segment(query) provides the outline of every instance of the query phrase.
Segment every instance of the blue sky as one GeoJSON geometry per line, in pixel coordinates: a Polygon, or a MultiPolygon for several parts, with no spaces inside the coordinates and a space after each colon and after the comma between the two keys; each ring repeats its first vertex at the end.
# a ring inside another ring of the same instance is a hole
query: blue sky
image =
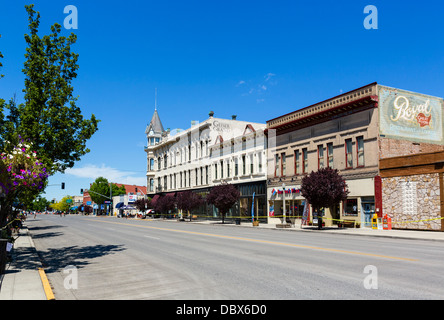
{"type": "MultiPolygon", "coordinates": [[[[98,131],[87,144],[91,150],[73,169],[50,178],[45,197],[60,199],[65,195],[80,195],[80,188],[86,189],[99,174],[114,182],[134,184],[145,183],[146,155],[143,148],[146,144],[144,130],[154,111],[154,91],[158,90],[158,111],[165,128],[189,128],[191,120],[203,121],[208,118],[208,112],[213,109],[216,117],[229,118],[234,114],[241,120],[264,123],[273,118],[373,82],[440,97],[444,97],[444,26],[441,22],[444,5],[441,1],[363,1],[357,0],[341,1],[171,1],[35,0],[35,9],[42,14],[40,34],[47,34],[55,21],[62,25],[66,16],[63,12],[65,5],[75,5],[78,11],[78,29],[61,31],[66,35],[73,31],[79,38],[72,50],[80,55],[78,77],[73,83],[80,107],[86,118],[93,113],[101,120],[98,131]],[[378,30],[368,30],[363,26],[366,5],[374,5],[378,10],[378,30]],[[59,189],[60,182],[65,182],[65,190],[59,189]]],[[[0,2],[0,50],[4,55],[2,73],[6,75],[0,82],[0,97],[8,99],[17,93],[18,103],[23,101],[22,89],[24,85],[23,68],[25,48],[24,35],[27,31],[27,17],[24,5],[32,2],[17,0],[0,2]]]]}

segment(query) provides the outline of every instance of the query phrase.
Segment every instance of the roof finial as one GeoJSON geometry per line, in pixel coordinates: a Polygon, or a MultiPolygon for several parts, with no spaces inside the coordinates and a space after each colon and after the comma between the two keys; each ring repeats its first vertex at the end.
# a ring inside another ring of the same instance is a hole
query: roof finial
{"type": "Polygon", "coordinates": [[[157,111],[157,88],[155,88],[155,111],[157,111]]]}

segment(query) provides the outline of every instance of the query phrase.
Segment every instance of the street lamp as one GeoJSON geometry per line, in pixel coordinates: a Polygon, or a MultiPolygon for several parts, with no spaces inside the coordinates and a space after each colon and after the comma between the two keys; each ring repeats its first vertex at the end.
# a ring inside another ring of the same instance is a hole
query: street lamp
{"type": "Polygon", "coordinates": [[[286,224],[286,213],[285,196],[285,183],[282,184],[283,192],[283,197],[282,195],[283,199],[283,224],[286,224]]]}

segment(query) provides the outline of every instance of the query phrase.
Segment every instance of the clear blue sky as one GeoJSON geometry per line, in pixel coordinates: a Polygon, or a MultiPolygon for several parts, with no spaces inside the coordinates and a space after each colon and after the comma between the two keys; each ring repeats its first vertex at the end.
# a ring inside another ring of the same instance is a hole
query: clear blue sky
{"type": "MultiPolygon", "coordinates": [[[[165,128],[189,128],[191,120],[204,121],[212,109],[217,117],[228,118],[237,113],[238,119],[264,123],[270,119],[375,81],[382,84],[441,97],[444,97],[444,25],[442,21],[444,6],[443,1],[359,1],[256,1],[166,1],[40,0],[35,7],[42,15],[41,34],[48,34],[50,25],[57,22],[63,26],[65,5],[75,5],[78,10],[78,30],[62,30],[77,33],[78,40],[72,51],[80,54],[78,78],[74,81],[75,94],[79,96],[78,104],[86,118],[93,113],[100,119],[99,130],[87,144],[91,151],[69,172],[50,177],[49,184],[66,183],[66,190],[56,186],[47,187],[45,196],[49,199],[80,194],[80,188],[87,188],[97,175],[102,175],[116,183],[145,183],[146,155],[143,148],[146,143],[144,131],[154,111],[154,91],[158,90],[158,111],[165,128]],[[366,5],[375,5],[378,10],[378,30],[366,30],[363,25],[366,5]]],[[[27,17],[24,6],[28,1],[17,0],[0,2],[0,49],[5,57],[3,61],[5,78],[0,81],[0,98],[9,99],[16,92],[19,103],[23,101],[24,77],[22,73],[25,49],[24,35],[27,31],[27,17]]]]}

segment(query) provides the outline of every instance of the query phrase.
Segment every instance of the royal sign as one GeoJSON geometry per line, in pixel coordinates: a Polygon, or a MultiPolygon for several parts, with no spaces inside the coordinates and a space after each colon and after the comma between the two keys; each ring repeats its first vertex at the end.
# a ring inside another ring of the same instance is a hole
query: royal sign
{"type": "Polygon", "coordinates": [[[381,86],[379,86],[379,103],[380,125],[380,134],[390,138],[409,140],[416,142],[424,142],[444,145],[443,132],[443,110],[444,106],[443,99],[402,90],[381,86]]]}

